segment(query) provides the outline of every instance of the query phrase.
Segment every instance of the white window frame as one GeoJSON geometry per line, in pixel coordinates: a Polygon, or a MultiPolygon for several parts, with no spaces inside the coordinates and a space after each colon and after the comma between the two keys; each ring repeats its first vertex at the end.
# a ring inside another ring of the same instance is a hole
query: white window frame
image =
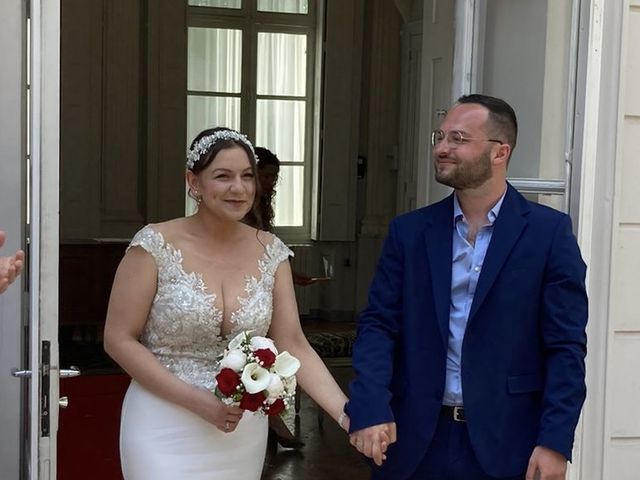
{"type": "Polygon", "coordinates": [[[235,97],[240,99],[240,131],[255,140],[257,100],[262,99],[295,100],[304,100],[306,104],[305,111],[305,154],[302,162],[285,161],[280,159],[281,167],[293,165],[304,168],[303,205],[297,207],[303,209],[303,226],[275,226],[275,233],[288,242],[305,242],[310,240],[311,233],[312,185],[314,158],[314,134],[318,127],[314,122],[317,105],[315,94],[315,75],[318,53],[317,45],[318,13],[319,0],[308,0],[308,14],[277,13],[257,11],[257,0],[243,0],[241,9],[192,6],[187,7],[187,27],[238,29],[242,31],[242,58],[241,93],[212,94],[207,92],[187,90],[186,95],[235,97]],[[257,40],[259,32],[302,34],[307,35],[307,66],[305,96],[257,95],[257,40]]]}
{"type": "MultiPolygon", "coordinates": [[[[565,136],[566,140],[564,156],[565,170],[564,178],[553,179],[533,178],[509,178],[510,183],[522,193],[554,195],[563,196],[563,211],[575,213],[573,195],[576,191],[574,183],[579,182],[580,172],[580,143],[579,132],[575,132],[576,99],[578,94],[578,65],[581,10],[584,6],[584,0],[572,0],[571,44],[570,49],[575,54],[570,57],[571,64],[567,67],[570,73],[567,94],[567,116],[565,124],[565,136]]],[[[478,75],[482,68],[484,46],[482,40],[485,28],[484,21],[487,0],[456,0],[456,19],[457,17],[453,75],[452,102],[462,95],[477,91],[480,80],[478,75]]]]}

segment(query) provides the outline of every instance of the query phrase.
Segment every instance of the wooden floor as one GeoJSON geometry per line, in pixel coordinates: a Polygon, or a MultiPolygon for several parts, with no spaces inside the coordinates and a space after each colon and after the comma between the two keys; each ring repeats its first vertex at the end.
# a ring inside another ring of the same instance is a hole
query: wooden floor
{"type": "MultiPolygon", "coordinates": [[[[369,480],[369,468],[360,455],[348,442],[348,437],[329,416],[325,416],[321,427],[318,421],[318,409],[312,400],[303,393],[300,415],[287,414],[285,421],[289,426],[307,444],[300,450],[296,451],[270,445],[267,454],[262,480],[369,480]]],[[[352,375],[351,367],[335,367],[330,370],[345,392],[352,375]]]]}

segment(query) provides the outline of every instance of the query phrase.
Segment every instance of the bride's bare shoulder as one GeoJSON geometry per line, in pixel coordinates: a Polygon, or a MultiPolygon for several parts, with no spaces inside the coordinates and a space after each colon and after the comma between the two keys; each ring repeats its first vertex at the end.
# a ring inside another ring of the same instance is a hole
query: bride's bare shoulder
{"type": "Polygon", "coordinates": [[[181,217],[161,222],[147,225],[156,232],[161,234],[166,237],[173,237],[184,231],[186,224],[186,217],[181,217]]]}
{"type": "Polygon", "coordinates": [[[250,226],[253,235],[263,247],[272,244],[278,238],[274,234],[267,231],[261,230],[256,229],[250,226]]]}

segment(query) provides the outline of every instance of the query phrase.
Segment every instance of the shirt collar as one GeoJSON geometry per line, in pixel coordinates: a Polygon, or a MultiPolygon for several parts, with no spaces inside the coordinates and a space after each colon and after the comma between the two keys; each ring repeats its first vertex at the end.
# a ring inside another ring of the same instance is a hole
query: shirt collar
{"type": "MultiPolygon", "coordinates": [[[[507,190],[505,187],[505,190],[499,199],[496,203],[490,210],[488,214],[489,225],[493,225],[498,216],[500,210],[506,195],[507,190]]],[[[454,193],[453,223],[454,229],[456,224],[459,220],[464,219],[464,215],[461,209],[456,193],[454,193]]]]}

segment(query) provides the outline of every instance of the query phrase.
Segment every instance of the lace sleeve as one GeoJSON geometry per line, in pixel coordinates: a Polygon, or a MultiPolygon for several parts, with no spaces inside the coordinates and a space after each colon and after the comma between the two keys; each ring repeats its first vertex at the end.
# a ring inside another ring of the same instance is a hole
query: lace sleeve
{"type": "Polygon", "coordinates": [[[157,262],[160,260],[164,242],[162,235],[154,230],[149,226],[147,225],[137,232],[126,249],[128,250],[133,247],[139,246],[151,254],[157,262]]]}
{"type": "Polygon", "coordinates": [[[273,242],[269,245],[267,245],[267,252],[272,262],[276,268],[282,262],[286,260],[290,257],[293,257],[294,255],[293,251],[282,242],[279,238],[274,236],[273,242]]]}

